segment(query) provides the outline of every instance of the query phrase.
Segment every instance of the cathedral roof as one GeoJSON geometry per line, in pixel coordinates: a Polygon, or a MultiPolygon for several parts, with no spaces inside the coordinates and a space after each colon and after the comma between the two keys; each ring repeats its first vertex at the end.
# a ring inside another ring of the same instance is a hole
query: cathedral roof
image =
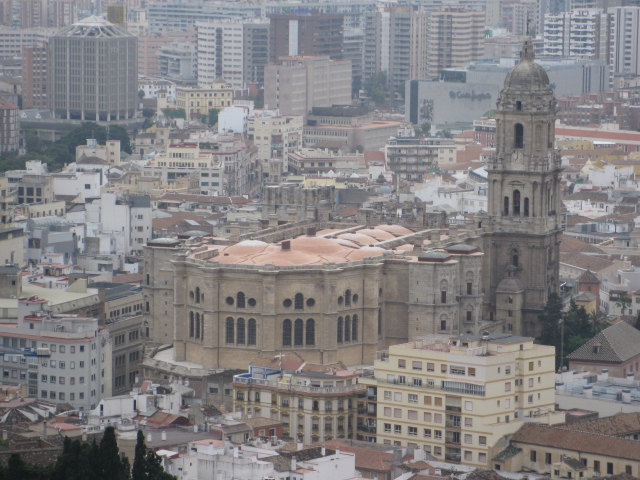
{"type": "Polygon", "coordinates": [[[544,68],[538,64],[534,62],[534,55],[533,44],[530,38],[527,38],[523,44],[520,56],[520,62],[509,71],[505,80],[503,93],[511,93],[515,94],[526,93],[550,93],[550,84],[548,75],[544,68]]]}
{"type": "Polygon", "coordinates": [[[519,280],[515,277],[505,277],[499,284],[495,292],[504,293],[518,293],[523,291],[524,289],[522,285],[519,280]]]}

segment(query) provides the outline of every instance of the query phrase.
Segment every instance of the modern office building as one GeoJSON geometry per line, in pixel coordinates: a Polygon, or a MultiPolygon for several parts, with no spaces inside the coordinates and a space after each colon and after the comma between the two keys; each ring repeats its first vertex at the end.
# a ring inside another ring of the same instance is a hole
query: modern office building
{"type": "Polygon", "coordinates": [[[233,21],[205,22],[196,22],[197,37],[197,68],[198,82],[200,86],[209,85],[218,79],[223,79],[238,90],[246,88],[248,84],[255,83],[264,84],[264,68],[268,62],[269,46],[269,30],[270,26],[268,21],[256,19],[244,19],[233,21]]]}
{"type": "Polygon", "coordinates": [[[427,74],[426,64],[427,56],[427,27],[428,15],[425,11],[416,10],[412,7],[386,7],[378,11],[368,12],[366,16],[363,68],[363,79],[367,79],[380,72],[386,72],[389,87],[395,91],[402,88],[406,80],[425,78],[427,74]]]}
{"type": "Polygon", "coordinates": [[[269,58],[270,63],[276,63],[280,57],[291,56],[312,56],[325,55],[336,60],[342,59],[344,46],[343,27],[344,19],[343,15],[330,15],[317,13],[303,14],[275,14],[269,16],[270,23],[269,58]]]}
{"type": "Polygon", "coordinates": [[[358,439],[389,445],[423,449],[440,461],[487,467],[492,459],[492,452],[503,436],[515,433],[526,421],[541,421],[547,423],[554,418],[555,348],[534,344],[534,338],[512,336],[508,334],[493,333],[482,335],[462,335],[455,337],[440,335],[429,336],[422,340],[391,346],[388,351],[381,351],[374,365],[374,378],[361,377],[359,384],[368,388],[366,396],[361,398],[357,425],[358,439]]]}
{"type": "Polygon", "coordinates": [[[138,90],[137,37],[96,16],[90,16],[58,32],[49,39],[48,54],[48,70],[49,82],[48,99],[49,107],[55,118],[103,121],[122,120],[134,117],[139,101],[137,94],[138,90]]]}
{"type": "Polygon", "coordinates": [[[436,12],[432,12],[429,18],[427,38],[427,76],[438,76],[439,70],[450,67],[458,67],[467,65],[471,62],[481,59],[483,54],[484,25],[485,19],[484,12],[457,6],[446,6],[436,12]]]}
{"type": "Polygon", "coordinates": [[[351,104],[351,91],[352,69],[350,61],[342,60],[332,60],[327,56],[292,56],[282,58],[275,64],[268,64],[265,70],[265,81],[264,92],[265,106],[272,109],[279,109],[282,115],[299,115],[306,116],[313,107],[328,107],[335,104],[347,105],[351,104]]]}

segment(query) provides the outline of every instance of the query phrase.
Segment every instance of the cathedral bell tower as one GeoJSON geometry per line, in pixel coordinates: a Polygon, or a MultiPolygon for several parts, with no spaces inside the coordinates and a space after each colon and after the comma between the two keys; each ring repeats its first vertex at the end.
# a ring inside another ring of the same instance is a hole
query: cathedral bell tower
{"type": "Polygon", "coordinates": [[[560,182],[561,162],[559,153],[554,150],[554,126],[556,115],[556,103],[546,71],[535,62],[532,42],[528,38],[523,45],[519,63],[508,72],[503,89],[498,98],[496,112],[497,150],[488,163],[488,213],[480,219],[487,228],[483,241],[485,256],[485,318],[497,322],[496,329],[515,334],[534,336],[539,334],[538,315],[544,306],[550,293],[558,291],[559,261],[559,245],[561,233],[560,200],[560,182]]]}

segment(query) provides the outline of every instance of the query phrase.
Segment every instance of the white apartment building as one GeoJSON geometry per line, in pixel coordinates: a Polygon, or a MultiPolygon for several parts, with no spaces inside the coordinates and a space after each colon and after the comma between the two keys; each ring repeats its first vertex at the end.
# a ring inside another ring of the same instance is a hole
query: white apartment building
{"type": "Polygon", "coordinates": [[[144,176],[159,176],[164,184],[174,184],[178,178],[191,176],[193,185],[201,194],[218,195],[223,194],[225,187],[224,177],[225,163],[224,157],[217,155],[210,151],[201,150],[197,142],[170,145],[165,152],[158,153],[154,159],[143,168],[144,176]]]}
{"type": "Polygon", "coordinates": [[[606,59],[609,54],[609,22],[608,15],[601,9],[578,9],[573,11],[560,13],[556,15],[546,14],[544,22],[544,55],[559,57],[579,57],[593,59],[606,59]]]}
{"type": "Polygon", "coordinates": [[[9,58],[16,57],[21,57],[23,52],[23,47],[27,47],[47,41],[50,36],[57,32],[57,29],[41,28],[21,28],[6,26],[0,26],[0,57],[5,57],[9,58]]]}
{"type": "Polygon", "coordinates": [[[99,145],[96,139],[87,139],[86,145],[80,145],[76,147],[76,161],[79,162],[87,158],[96,157],[107,162],[111,166],[118,166],[121,162],[121,144],[120,140],[107,140],[105,145],[99,145]]]}
{"type": "Polygon", "coordinates": [[[155,78],[143,76],[139,76],[138,85],[140,90],[144,92],[146,98],[157,98],[159,90],[165,91],[167,95],[167,99],[170,101],[175,102],[176,90],[176,84],[173,82],[165,79],[155,78]]]}
{"type": "Polygon", "coordinates": [[[611,16],[611,57],[610,62],[615,73],[621,73],[635,75],[640,75],[640,8],[636,7],[617,7],[608,9],[611,16]]]}
{"type": "Polygon", "coordinates": [[[10,384],[23,384],[27,382],[29,395],[57,402],[67,402],[80,411],[93,410],[103,397],[111,396],[111,341],[108,330],[99,328],[98,319],[76,316],[53,315],[49,311],[49,301],[36,297],[29,297],[18,300],[18,319],[0,324],[0,333],[2,344],[17,348],[49,349],[51,357],[40,359],[29,357],[5,355],[0,361],[2,368],[2,382],[10,384]]]}
{"type": "Polygon", "coordinates": [[[264,68],[267,63],[268,57],[269,21],[258,19],[241,19],[214,22],[204,21],[196,22],[197,66],[198,85],[207,87],[220,77],[237,89],[245,89],[248,83],[264,83],[264,68]]]}

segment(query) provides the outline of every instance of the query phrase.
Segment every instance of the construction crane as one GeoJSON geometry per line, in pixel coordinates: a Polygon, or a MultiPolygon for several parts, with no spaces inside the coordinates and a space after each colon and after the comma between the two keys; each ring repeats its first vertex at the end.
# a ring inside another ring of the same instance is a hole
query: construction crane
{"type": "Polygon", "coordinates": [[[0,344],[0,355],[6,360],[12,357],[17,357],[36,358],[41,366],[42,366],[51,355],[49,348],[16,347],[8,346],[10,345],[0,344]],[[10,352],[4,352],[5,349],[10,350],[10,352]]]}

